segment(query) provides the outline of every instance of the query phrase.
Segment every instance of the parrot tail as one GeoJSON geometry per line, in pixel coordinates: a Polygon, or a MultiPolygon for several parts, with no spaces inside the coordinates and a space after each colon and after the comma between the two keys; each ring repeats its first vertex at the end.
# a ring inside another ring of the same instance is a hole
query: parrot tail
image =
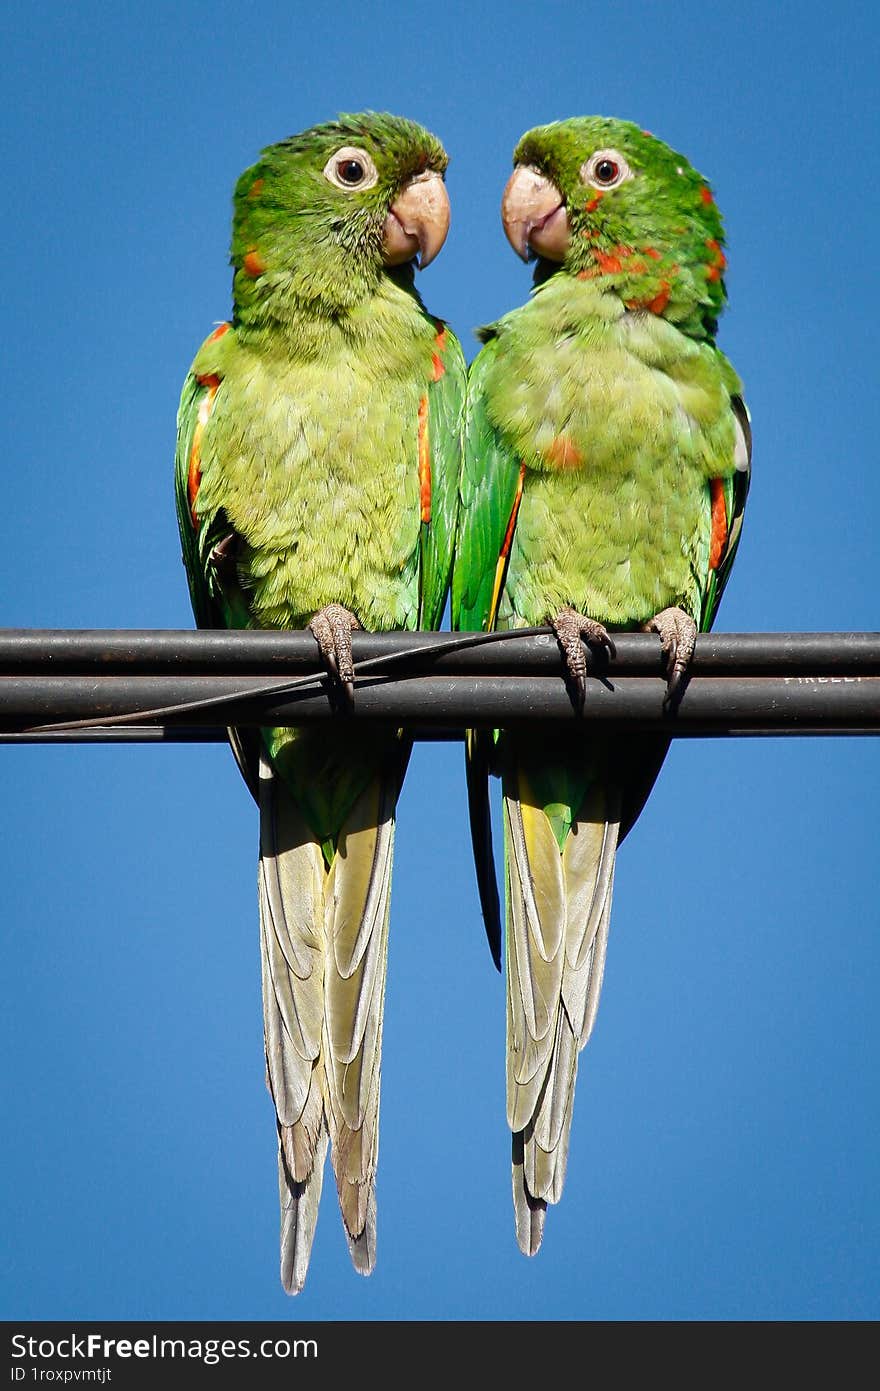
{"type": "Polygon", "coordinates": [[[395,808],[402,774],[383,773],[371,778],[346,815],[329,870],[321,847],[285,783],[262,754],[259,778],[260,830],[259,888],[264,1024],[268,1086],[274,1102],[278,1123],[282,1285],[292,1295],[303,1289],[315,1230],[328,1145],[353,1266],[362,1274],[370,1274],[375,1262],[376,1228],[375,1179],[377,1161],[381,1047],[395,808]]]}
{"type": "Polygon", "coordinates": [[[504,818],[507,902],[507,1118],[512,1132],[512,1182],[518,1244],[526,1255],[535,1255],[541,1243],[547,1204],[560,1201],[565,1176],[578,1058],[592,1031],[598,1006],[606,953],[621,808],[620,788],[603,777],[591,781],[559,845],[558,805],[547,805],[533,793],[522,762],[515,758],[504,776],[504,818]]]}

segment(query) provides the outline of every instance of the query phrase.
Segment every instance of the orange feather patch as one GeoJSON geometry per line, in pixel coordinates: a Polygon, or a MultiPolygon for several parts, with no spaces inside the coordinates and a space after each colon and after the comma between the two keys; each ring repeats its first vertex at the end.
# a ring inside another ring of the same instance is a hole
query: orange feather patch
{"type": "Polygon", "coordinates": [[[243,267],[247,274],[254,278],[258,277],[265,272],[266,266],[256,248],[250,248],[243,258],[243,267]]]}
{"type": "Polygon", "coordinates": [[[201,445],[204,428],[213,408],[215,397],[220,384],[220,378],[214,374],[197,375],[197,381],[208,389],[200,402],[190,454],[187,479],[187,492],[190,508],[190,514],[194,526],[199,525],[195,509],[197,496],[201,480],[201,445]]]}
{"type": "Polygon", "coordinates": [[[716,570],[721,560],[728,536],[727,513],[724,491],[724,481],[718,477],[710,481],[712,508],[712,521],[709,560],[709,570],[716,570]]]}
{"type": "Polygon", "coordinates": [[[560,470],[569,470],[579,467],[583,459],[582,453],[572,441],[562,434],[555,437],[544,454],[545,461],[560,470]]]}
{"type": "Polygon", "coordinates": [[[595,254],[599,267],[600,273],[605,274],[619,273],[622,269],[622,265],[618,256],[613,254],[606,254],[597,248],[595,254]]]}
{"type": "Polygon", "coordinates": [[[526,468],[525,463],[521,463],[516,494],[501,550],[501,558],[506,559],[509,554],[511,547],[523,491],[526,468]]]}
{"type": "Polygon", "coordinates": [[[713,239],[707,239],[705,244],[708,249],[713,252],[713,259],[707,271],[707,279],[710,281],[715,281],[719,279],[723,271],[726,267],[726,258],[718,242],[713,239]]]}
{"type": "Polygon", "coordinates": [[[525,463],[521,463],[517,488],[496,568],[496,572],[487,625],[489,630],[493,630],[505,571],[511,548],[523,491],[526,468],[525,463]]]}
{"type": "Polygon", "coordinates": [[[662,314],[669,301],[671,290],[670,282],[664,279],[660,283],[660,290],[654,297],[648,300],[642,300],[634,299],[626,301],[626,308],[631,309],[645,309],[657,315],[662,314]]]}
{"type": "MultiPolygon", "coordinates": [[[[647,270],[646,263],[638,258],[638,254],[632,247],[619,243],[607,253],[597,246],[594,251],[597,267],[579,274],[579,278],[586,279],[601,275],[624,273],[638,275],[645,274],[647,270]]],[[[643,253],[659,260],[661,255],[653,249],[647,247],[643,253]]]]}
{"type": "Polygon", "coordinates": [[[435,340],[436,351],[432,355],[432,380],[436,382],[444,375],[446,368],[441,356],[445,352],[447,344],[447,336],[445,324],[437,332],[435,340]]]}
{"type": "Polygon", "coordinates": [[[661,288],[658,293],[646,306],[651,312],[657,315],[662,314],[669,301],[671,290],[670,282],[664,279],[660,283],[661,288]]]}
{"type": "Polygon", "coordinates": [[[428,398],[426,394],[420,400],[418,412],[418,452],[420,507],[421,521],[427,525],[431,520],[432,485],[429,432],[428,427],[428,398]]]}

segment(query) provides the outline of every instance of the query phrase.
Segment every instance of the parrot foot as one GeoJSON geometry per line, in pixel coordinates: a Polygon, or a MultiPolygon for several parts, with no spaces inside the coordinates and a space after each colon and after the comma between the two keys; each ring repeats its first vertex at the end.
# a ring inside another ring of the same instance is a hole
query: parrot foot
{"type": "Polygon", "coordinates": [[[578,710],[582,709],[586,694],[587,663],[582,638],[592,647],[603,649],[613,658],[616,654],[614,642],[603,625],[569,607],[564,607],[549,621],[562,650],[567,668],[575,689],[578,710]]]}
{"type": "Polygon", "coordinates": [[[354,669],[351,638],[352,631],[361,627],[358,619],[341,604],[331,603],[319,610],[309,622],[308,627],[317,641],[327,667],[342,692],[347,706],[351,708],[354,702],[354,669]]]}
{"type": "Polygon", "coordinates": [[[667,685],[664,706],[674,709],[679,704],[686,685],[688,671],[695,648],[697,628],[693,619],[678,607],[670,607],[661,611],[645,624],[642,630],[655,632],[660,635],[667,685]]]}

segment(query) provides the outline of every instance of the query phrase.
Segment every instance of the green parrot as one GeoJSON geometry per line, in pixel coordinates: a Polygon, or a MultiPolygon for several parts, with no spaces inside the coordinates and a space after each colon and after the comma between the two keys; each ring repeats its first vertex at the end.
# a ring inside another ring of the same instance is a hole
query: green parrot
{"type": "MultiPolygon", "coordinates": [[[[583,707],[588,649],[614,651],[612,632],[645,629],[660,634],[670,709],[681,699],[697,631],[710,629],[737,549],[750,476],[751,430],[738,375],[715,345],[716,323],[725,298],[722,222],[711,189],[684,157],[630,121],[584,116],[537,127],[521,137],[501,205],[506,236],[523,259],[538,258],[530,300],[478,334],[484,344],[468,371],[460,516],[452,585],[452,627],[471,630],[551,625],[561,647],[574,704],[583,707]]],[[[644,805],[670,744],[665,735],[603,736],[583,721],[572,726],[468,735],[468,778],[472,834],[483,913],[496,964],[500,966],[501,926],[491,847],[487,775],[500,775],[503,795],[508,1122],[513,1134],[512,1182],[518,1243],[531,1256],[541,1244],[547,1204],[560,1200],[565,1175],[578,1057],[594,1026],[605,964],[616,850],[644,805]]]]}
{"type": "MultiPolygon", "coordinates": [[[[310,629],[318,641],[342,715],[353,693],[352,630],[438,629],[448,593],[456,519],[466,367],[460,345],[446,324],[427,312],[414,286],[414,273],[437,255],[448,231],[447,156],[440,142],[419,124],[386,113],[364,112],[321,124],[266,148],[237,181],[232,205],[233,314],[204,340],[185,381],[179,406],[175,473],[177,515],[193,610],[199,627],[310,629]]],[[[363,1275],[374,1269],[381,1044],[395,809],[412,744],[399,728],[364,731],[342,717],[322,726],[230,730],[232,749],[260,808],[258,888],[267,1082],[277,1115],[282,1285],[297,1294],[306,1280],[328,1145],[352,1261],[363,1275]]]]}

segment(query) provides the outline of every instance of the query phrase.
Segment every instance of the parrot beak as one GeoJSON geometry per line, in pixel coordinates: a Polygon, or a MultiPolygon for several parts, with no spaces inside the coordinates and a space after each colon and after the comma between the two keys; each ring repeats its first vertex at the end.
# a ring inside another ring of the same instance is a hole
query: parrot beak
{"type": "Polygon", "coordinates": [[[505,233],[513,248],[522,259],[528,261],[531,256],[538,255],[548,260],[560,262],[564,259],[569,239],[569,224],[563,198],[557,187],[534,167],[518,165],[508,181],[502,197],[501,212],[505,233]]]}
{"type": "Polygon", "coordinates": [[[384,224],[382,247],[383,262],[387,265],[399,265],[418,257],[418,268],[423,269],[437,256],[445,241],[450,223],[450,202],[441,174],[429,170],[412,178],[404,187],[392,205],[384,224]]]}

